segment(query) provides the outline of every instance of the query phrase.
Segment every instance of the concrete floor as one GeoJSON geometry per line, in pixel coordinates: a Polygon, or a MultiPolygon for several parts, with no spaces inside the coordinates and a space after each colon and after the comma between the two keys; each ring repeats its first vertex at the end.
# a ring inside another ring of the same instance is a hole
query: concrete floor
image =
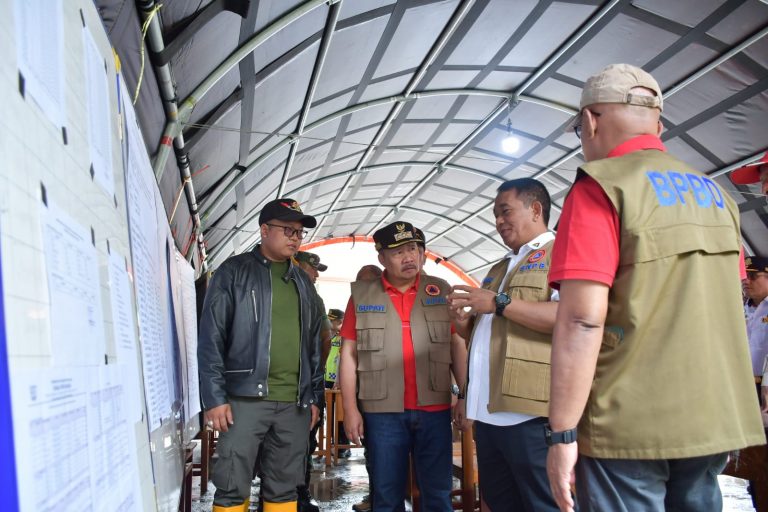
{"type": "MultiPolygon", "coordinates": [[[[345,460],[337,466],[326,467],[323,461],[313,463],[311,483],[311,491],[323,512],[351,512],[353,504],[359,502],[368,490],[366,473],[361,449],[354,449],[350,458],[345,460]]],[[[750,512],[754,511],[744,480],[720,475],[719,479],[724,501],[723,512],[750,512]]],[[[192,491],[193,501],[192,512],[211,512],[215,488],[210,481],[206,495],[200,496],[199,478],[194,478],[192,491]]],[[[250,510],[255,512],[258,499],[259,484],[257,480],[253,483],[250,510]]],[[[407,511],[411,510],[407,504],[407,511]]]]}

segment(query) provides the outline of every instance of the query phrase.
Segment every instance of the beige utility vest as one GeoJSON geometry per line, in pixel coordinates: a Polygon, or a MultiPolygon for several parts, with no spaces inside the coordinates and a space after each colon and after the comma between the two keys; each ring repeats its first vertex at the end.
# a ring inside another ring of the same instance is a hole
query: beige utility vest
{"type": "MultiPolygon", "coordinates": [[[[356,321],[359,397],[364,412],[404,412],[404,376],[402,342],[402,321],[381,281],[356,281],[351,284],[356,321]]],[[[451,384],[451,326],[446,297],[450,290],[450,285],[444,280],[422,274],[419,280],[417,295],[410,316],[410,323],[416,367],[418,406],[447,404],[451,402],[450,388],[451,384]]]]}
{"type": "MultiPolygon", "coordinates": [[[[489,359],[489,375],[469,375],[470,379],[489,379],[489,412],[512,412],[547,417],[550,388],[551,335],[537,332],[502,317],[495,316],[492,320],[489,359]]],[[[550,300],[552,292],[547,280],[550,264],[553,240],[533,250],[507,274],[508,260],[503,259],[492,267],[482,284],[483,289],[506,292],[511,299],[533,302],[546,302],[550,300]]],[[[474,339],[476,324],[470,339],[474,339]]]]}
{"type": "Polygon", "coordinates": [[[693,457],[729,451],[765,442],[751,370],[745,325],[743,318],[739,275],[740,241],[738,211],[732,200],[708,177],[661,151],[645,150],[618,157],[587,163],[580,169],[598,182],[616,209],[620,224],[620,259],[614,283],[610,290],[606,326],[589,399],[579,426],[580,451],[588,456],[604,458],[658,459],[693,457]]]}

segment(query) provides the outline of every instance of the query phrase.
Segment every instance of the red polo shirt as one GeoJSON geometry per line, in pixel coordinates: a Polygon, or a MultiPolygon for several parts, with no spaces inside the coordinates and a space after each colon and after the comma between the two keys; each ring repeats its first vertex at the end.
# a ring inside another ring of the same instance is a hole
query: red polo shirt
{"type": "MultiPolygon", "coordinates": [[[[619,261],[620,222],[615,208],[599,184],[593,178],[582,174],[574,184],[564,204],[553,249],[549,275],[550,285],[554,288],[559,288],[559,282],[563,280],[582,280],[595,281],[612,287],[619,261]]],[[[626,141],[615,148],[608,154],[606,158],[618,157],[637,151],[650,149],[667,151],[659,137],[651,135],[642,135],[626,141]]],[[[742,256],[740,260],[740,274],[742,279],[747,278],[742,256]]]]}
{"type": "MultiPolygon", "coordinates": [[[[405,292],[401,292],[390,284],[383,275],[381,280],[385,290],[389,296],[391,301],[401,320],[402,326],[402,344],[404,379],[404,408],[432,412],[445,410],[450,408],[450,403],[442,405],[418,406],[418,401],[416,373],[416,366],[410,322],[411,312],[416,299],[420,279],[417,275],[415,282],[405,292]]],[[[343,339],[356,341],[356,318],[354,305],[351,296],[346,307],[344,319],[340,333],[343,339]]]]}

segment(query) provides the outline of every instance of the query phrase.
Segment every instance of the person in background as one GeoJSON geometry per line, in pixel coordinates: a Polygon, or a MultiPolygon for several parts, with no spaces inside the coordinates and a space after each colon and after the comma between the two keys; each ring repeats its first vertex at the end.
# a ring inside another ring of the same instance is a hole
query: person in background
{"type": "Polygon", "coordinates": [[[498,188],[493,212],[497,231],[511,251],[491,268],[481,287],[455,286],[448,298],[457,332],[471,341],[468,383],[465,393],[460,394],[454,417],[456,423],[461,426],[465,417],[474,422],[480,492],[491,510],[510,510],[531,512],[559,510],[550,490],[546,472],[547,445],[541,433],[547,421],[548,391],[546,382],[550,369],[551,336],[557,310],[557,292],[549,287],[547,279],[555,235],[547,229],[551,205],[549,193],[542,183],[528,177],[503,182],[498,188]]]}
{"type": "Polygon", "coordinates": [[[352,296],[348,304],[342,329],[341,386],[347,437],[357,443],[365,437],[372,467],[373,509],[378,512],[403,511],[407,468],[411,455],[419,488],[422,509],[432,512],[452,512],[451,498],[451,364],[455,347],[465,349],[463,340],[452,334],[446,296],[450,287],[444,280],[421,274],[423,257],[413,226],[407,222],[395,222],[377,230],[373,237],[385,272],[380,281],[358,281],[352,284],[352,296]],[[365,417],[365,430],[358,404],[358,397],[365,417]]]}
{"type": "MultiPolygon", "coordinates": [[[[768,151],[758,161],[748,164],[737,169],[730,174],[730,178],[735,184],[746,185],[760,183],[762,194],[768,196],[768,151]]],[[[768,356],[764,358],[763,370],[763,374],[761,378],[762,384],[761,389],[763,421],[765,427],[768,428],[768,356]]],[[[768,329],[768,321],[762,325],[768,329]]]]}
{"type": "Polygon", "coordinates": [[[768,196],[768,151],[759,160],[741,167],[733,171],[730,175],[731,181],[736,184],[745,185],[761,183],[761,190],[764,195],[768,196]]]}
{"type": "Polygon", "coordinates": [[[660,138],[663,97],[657,81],[645,71],[627,63],[608,66],[586,81],[572,128],[581,141],[585,164],[580,165],[575,182],[565,201],[554,246],[549,279],[552,287],[559,287],[560,299],[553,339],[549,425],[543,434],[550,445],[546,468],[555,498],[562,511],[574,510],[571,486],[575,477],[576,495],[581,511],[652,510],[705,511],[722,509],[722,498],[716,476],[724,469],[729,451],[765,442],[752,381],[741,302],[739,274],[741,244],[738,208],[713,180],[668,154],[660,138]],[[701,301],[716,289],[717,300],[701,301]]]}
{"type": "MultiPolygon", "coordinates": [[[[341,337],[339,333],[344,317],[344,312],[338,309],[329,309],[327,316],[331,323],[331,333],[330,350],[326,359],[325,372],[325,385],[326,389],[338,389],[338,373],[341,343],[341,337]]],[[[338,444],[343,445],[349,443],[342,427],[339,431],[339,437],[338,444]]],[[[349,449],[343,449],[338,452],[339,458],[348,458],[351,453],[349,449]]]]}
{"type": "Polygon", "coordinates": [[[297,202],[286,197],[266,203],[259,216],[261,242],[253,251],[228,258],[216,271],[205,296],[200,322],[198,353],[201,398],[206,426],[220,432],[213,478],[215,489],[213,512],[244,512],[248,511],[252,475],[258,452],[262,448],[261,472],[263,476],[261,487],[265,512],[297,511],[297,485],[304,480],[308,432],[317,420],[324,397],[320,334],[323,316],[317,310],[318,296],[309,278],[290,261],[309,228],[317,226],[315,218],[302,212],[297,202]]]}
{"type": "MultiPolygon", "coordinates": [[[[324,407],[320,410],[320,417],[313,427],[310,432],[305,475],[305,480],[297,487],[298,503],[298,512],[319,512],[319,506],[310,491],[310,486],[312,462],[312,454],[316,450],[318,443],[317,438],[319,429],[322,428],[324,407]]],[[[321,263],[320,258],[317,254],[299,250],[294,257],[297,264],[310,278],[311,282],[316,286],[320,271],[324,272],[328,269],[327,265],[321,263]]],[[[332,332],[332,323],[326,313],[324,302],[318,293],[317,297],[318,301],[316,305],[323,317],[323,323],[321,331],[322,351],[322,360],[326,361],[331,346],[332,332]]]]}
{"type": "Polygon", "coordinates": [[[764,362],[768,356],[768,299],[768,257],[752,256],[745,258],[746,273],[747,277],[744,286],[745,293],[754,305],[754,309],[747,318],[747,331],[754,378],[758,387],[762,382],[763,368],[764,362]]]}
{"type": "Polygon", "coordinates": [[[326,389],[338,389],[338,385],[337,381],[341,344],[341,337],[339,332],[344,318],[344,312],[339,309],[329,309],[327,315],[331,325],[331,347],[326,361],[325,370],[325,385],[326,389]]]}

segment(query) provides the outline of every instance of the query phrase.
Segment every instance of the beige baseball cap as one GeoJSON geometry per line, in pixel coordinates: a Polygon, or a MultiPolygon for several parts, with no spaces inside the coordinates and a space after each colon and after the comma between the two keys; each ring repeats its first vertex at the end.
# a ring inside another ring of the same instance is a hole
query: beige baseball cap
{"type": "Polygon", "coordinates": [[[602,103],[615,103],[636,105],[663,110],[663,100],[660,88],[655,79],[647,72],[635,66],[627,64],[613,64],[606,67],[599,73],[588,78],[582,91],[579,112],[569,126],[567,131],[573,131],[573,127],[581,124],[581,114],[583,109],[591,105],[602,103]],[[631,94],[631,90],[637,87],[643,87],[653,92],[655,96],[631,94]]]}

